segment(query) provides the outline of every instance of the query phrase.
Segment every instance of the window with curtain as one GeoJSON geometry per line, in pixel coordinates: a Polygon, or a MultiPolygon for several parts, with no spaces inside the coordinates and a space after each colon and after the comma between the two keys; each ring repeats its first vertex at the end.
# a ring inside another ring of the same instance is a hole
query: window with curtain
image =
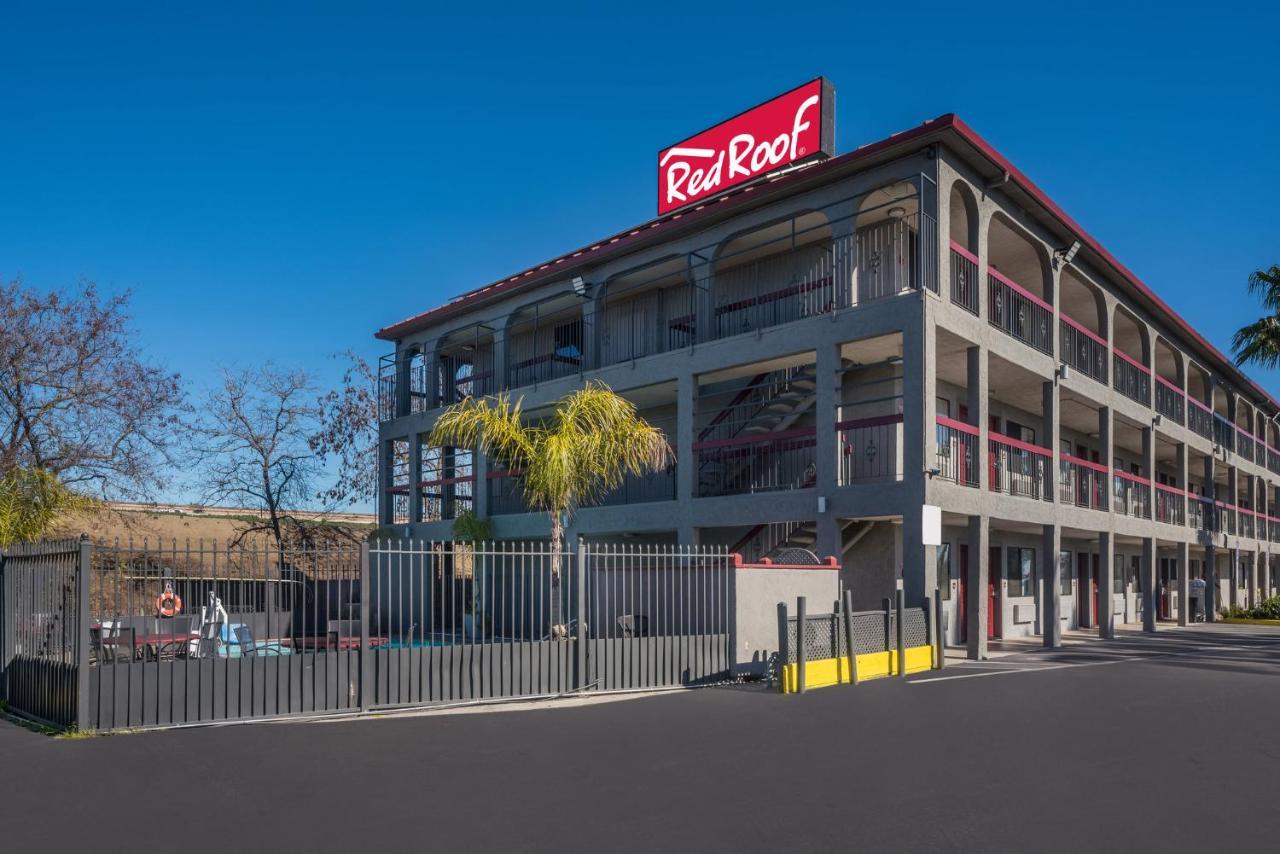
{"type": "Polygon", "coordinates": [[[1031,548],[1019,548],[1011,547],[1006,549],[1006,566],[1007,595],[1013,597],[1033,596],[1035,588],[1035,550],[1031,548]]]}

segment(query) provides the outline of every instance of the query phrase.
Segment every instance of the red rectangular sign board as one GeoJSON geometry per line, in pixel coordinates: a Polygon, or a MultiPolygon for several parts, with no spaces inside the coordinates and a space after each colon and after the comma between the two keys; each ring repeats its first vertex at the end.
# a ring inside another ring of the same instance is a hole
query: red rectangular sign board
{"type": "Polygon", "coordinates": [[[662,215],[716,195],[787,166],[831,155],[834,149],[834,89],[824,78],[818,78],[658,152],[658,214],[662,215]]]}

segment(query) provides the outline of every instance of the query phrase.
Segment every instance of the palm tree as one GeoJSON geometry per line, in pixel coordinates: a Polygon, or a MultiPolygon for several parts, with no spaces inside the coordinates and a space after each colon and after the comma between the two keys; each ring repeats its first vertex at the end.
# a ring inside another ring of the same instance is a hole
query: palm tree
{"type": "Polygon", "coordinates": [[[36,468],[14,468],[0,477],[0,547],[37,539],[48,534],[62,515],[68,512],[91,508],[93,502],[68,488],[51,472],[36,468]]]}
{"type": "Polygon", "coordinates": [[[558,586],[563,548],[563,531],[568,518],[581,506],[590,505],[621,485],[627,475],[639,476],[664,469],[674,456],[663,432],[637,415],[635,406],[602,383],[592,381],[561,399],[548,419],[525,425],[520,401],[513,402],[506,394],[480,399],[468,397],[446,409],[438,419],[428,441],[434,446],[473,448],[514,471],[522,471],[525,502],[550,516],[553,587],[558,586]]]}
{"type": "Polygon", "coordinates": [[[1271,313],[1238,330],[1233,337],[1232,343],[1236,364],[1255,363],[1265,368],[1274,368],[1280,365],[1280,266],[1272,266],[1268,271],[1258,270],[1249,276],[1249,292],[1260,296],[1263,307],[1271,313]]]}

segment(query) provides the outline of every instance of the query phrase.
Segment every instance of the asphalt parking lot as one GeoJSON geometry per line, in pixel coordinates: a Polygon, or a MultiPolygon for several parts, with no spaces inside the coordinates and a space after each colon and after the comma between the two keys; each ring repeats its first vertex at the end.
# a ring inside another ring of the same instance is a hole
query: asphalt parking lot
{"type": "Polygon", "coordinates": [[[317,851],[389,850],[458,851],[1081,851],[1273,850],[1280,831],[1275,792],[1280,789],[1280,630],[1208,626],[1011,656],[919,675],[785,697],[746,687],[707,689],[577,707],[320,723],[255,724],[71,740],[54,739],[0,722],[0,847],[11,852],[160,850],[317,851]]]}

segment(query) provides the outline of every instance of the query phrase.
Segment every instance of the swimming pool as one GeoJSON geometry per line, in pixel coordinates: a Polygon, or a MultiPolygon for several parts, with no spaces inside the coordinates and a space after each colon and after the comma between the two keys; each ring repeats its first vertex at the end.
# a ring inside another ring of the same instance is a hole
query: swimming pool
{"type": "Polygon", "coordinates": [[[460,634],[453,635],[437,634],[421,637],[404,638],[391,640],[380,648],[389,649],[406,649],[443,647],[470,644],[503,644],[524,642],[520,639],[500,637],[487,638],[483,637],[474,638],[460,634]]]}

